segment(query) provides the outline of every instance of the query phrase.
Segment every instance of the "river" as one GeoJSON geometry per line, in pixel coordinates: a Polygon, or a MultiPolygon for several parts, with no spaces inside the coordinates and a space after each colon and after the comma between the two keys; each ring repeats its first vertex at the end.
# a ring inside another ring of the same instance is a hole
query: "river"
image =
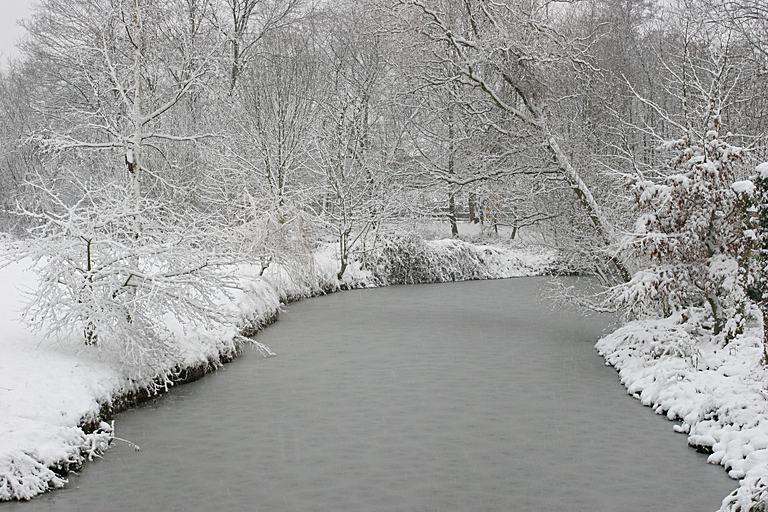
{"type": "Polygon", "coordinates": [[[278,323],[259,334],[259,340],[277,352],[277,358],[262,359],[252,351],[213,374],[116,417],[117,434],[142,446],[138,453],[122,442],[70,479],[70,485],[26,503],[0,505],[4,512],[67,511],[260,511],[269,512],[338,511],[671,512],[713,511],[737,484],[687,445],[685,437],[672,431],[672,424],[627,395],[616,375],[593,350],[594,341],[609,327],[608,320],[548,307],[540,297],[545,279],[525,279],[384,288],[339,293],[290,305],[278,323]]]}

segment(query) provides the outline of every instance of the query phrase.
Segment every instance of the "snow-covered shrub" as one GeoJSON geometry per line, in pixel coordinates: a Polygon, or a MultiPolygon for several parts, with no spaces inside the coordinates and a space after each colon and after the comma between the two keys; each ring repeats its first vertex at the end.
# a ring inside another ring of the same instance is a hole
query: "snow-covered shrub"
{"type": "Polygon", "coordinates": [[[768,508],[768,475],[756,471],[757,475],[749,475],[742,479],[739,487],[732,492],[724,499],[720,511],[747,512],[765,512],[768,508]]]}
{"type": "Polygon", "coordinates": [[[10,257],[16,259],[27,257],[33,261],[39,276],[39,286],[31,295],[23,314],[31,328],[57,339],[81,339],[85,344],[97,346],[120,360],[130,377],[153,377],[167,371],[177,350],[174,330],[234,322],[231,312],[220,306],[228,288],[235,285],[230,259],[216,248],[223,245],[205,215],[171,208],[165,203],[145,197],[137,198],[130,184],[113,181],[82,180],[73,173],[63,173],[63,182],[49,183],[41,179],[33,184],[46,199],[47,207],[33,210],[20,207],[20,213],[34,222],[26,238],[14,244],[10,257]]]}
{"type": "Polygon", "coordinates": [[[763,163],[757,166],[755,175],[745,185],[744,194],[750,197],[750,203],[747,233],[752,240],[752,255],[748,287],[749,296],[758,306],[762,314],[764,350],[764,360],[768,364],[768,163],[763,163]]]}
{"type": "Polygon", "coordinates": [[[242,241],[241,251],[247,260],[260,262],[262,276],[272,266],[280,267],[278,272],[285,273],[298,287],[312,289],[315,285],[316,271],[313,253],[316,248],[319,235],[310,214],[305,210],[288,201],[276,197],[268,202],[258,200],[246,192],[243,205],[236,205],[237,218],[233,221],[237,239],[242,241]]]}
{"type": "Polygon", "coordinates": [[[60,427],[55,436],[58,443],[53,453],[33,451],[27,452],[18,450],[3,454],[0,458],[0,502],[14,499],[28,500],[50,489],[63,487],[68,481],[61,475],[67,472],[81,467],[85,461],[91,461],[100,456],[107,450],[114,436],[114,425],[101,421],[99,425],[92,433],[87,433],[78,427],[60,427]]]}
{"type": "Polygon", "coordinates": [[[597,347],[600,352],[605,355],[609,363],[614,364],[618,361],[614,361],[611,357],[646,357],[650,359],[675,358],[686,360],[691,366],[696,367],[701,356],[695,337],[689,330],[692,326],[682,321],[677,314],[667,318],[632,322],[617,330],[599,341],[597,347]]]}
{"type": "Polygon", "coordinates": [[[636,316],[649,313],[667,316],[678,311],[700,309],[706,313],[702,316],[690,312],[682,317],[686,321],[702,318],[701,325],[727,340],[742,331],[747,301],[744,283],[745,260],[749,247],[749,238],[744,234],[745,196],[749,189],[736,180],[736,171],[743,158],[743,150],[728,143],[729,134],[722,134],[721,120],[717,103],[711,99],[704,133],[698,140],[693,129],[679,139],[666,144],[662,149],[672,154],[665,169],[660,170],[658,179],[639,177],[631,184],[638,215],[633,232],[625,238],[622,245],[649,264],[635,274],[630,281],[613,289],[611,296],[613,301],[636,316]]]}
{"type": "Polygon", "coordinates": [[[381,240],[370,265],[375,276],[384,284],[408,284],[442,282],[490,278],[489,269],[479,251],[474,250],[472,245],[458,241],[450,240],[442,241],[446,246],[430,244],[413,234],[407,235],[386,237],[381,240]]]}

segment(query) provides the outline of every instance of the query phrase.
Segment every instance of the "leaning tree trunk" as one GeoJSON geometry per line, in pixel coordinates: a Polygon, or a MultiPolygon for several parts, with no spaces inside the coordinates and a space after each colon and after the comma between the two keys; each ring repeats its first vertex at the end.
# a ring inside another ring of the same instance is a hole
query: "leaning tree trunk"
{"type": "MultiPolygon", "coordinates": [[[[431,25],[440,32],[440,37],[435,37],[434,41],[447,42],[449,56],[459,72],[481,91],[489,100],[503,111],[544,135],[544,140],[565,180],[573,190],[579,203],[585,210],[595,228],[601,244],[607,249],[614,241],[612,228],[605,218],[587,185],[573,167],[566,153],[562,150],[534,96],[526,93],[530,80],[520,80],[518,76],[504,71],[504,64],[495,60],[500,56],[504,58],[517,57],[512,73],[518,73],[522,67],[522,61],[531,62],[528,70],[535,71],[535,63],[543,57],[533,48],[533,54],[515,54],[520,50],[514,46],[506,49],[497,43],[504,41],[506,27],[496,21],[494,6],[508,13],[511,8],[504,2],[490,2],[481,9],[484,16],[492,22],[489,30],[495,31],[489,45],[484,42],[477,25],[473,25],[474,37],[467,38],[459,37],[461,30],[456,30],[439,11],[428,8],[421,2],[412,1],[411,4],[418,7],[431,25]],[[509,87],[517,93],[517,98],[511,103],[507,101],[508,94],[498,86],[502,83],[509,87]],[[492,74],[490,78],[486,79],[485,72],[492,74]],[[490,60],[491,66],[483,65],[490,60]]],[[[616,256],[608,255],[608,259],[616,275],[624,281],[630,280],[631,276],[624,262],[616,256]]],[[[545,38],[553,35],[545,28],[533,23],[536,28],[537,36],[545,38]]],[[[535,21],[530,14],[521,9],[522,21],[535,21]]],[[[475,19],[469,11],[470,20],[475,19]]]]}
{"type": "MultiPolygon", "coordinates": [[[[599,205],[578,172],[572,165],[568,156],[561,148],[556,138],[549,129],[544,118],[540,115],[537,119],[545,133],[547,146],[554,158],[555,162],[563,176],[573,191],[579,203],[584,209],[594,227],[602,245],[607,248],[613,243],[613,228],[607,221],[599,205]]],[[[627,283],[631,278],[631,274],[623,261],[616,255],[609,255],[608,259],[617,276],[627,283]]]]}

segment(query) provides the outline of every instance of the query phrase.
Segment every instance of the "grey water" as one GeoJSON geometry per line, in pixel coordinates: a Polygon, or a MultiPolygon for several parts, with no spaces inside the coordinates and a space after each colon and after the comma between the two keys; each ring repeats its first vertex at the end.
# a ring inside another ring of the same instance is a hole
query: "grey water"
{"type": "Polygon", "coordinates": [[[737,484],[687,445],[685,437],[672,431],[673,424],[627,396],[614,371],[594,352],[593,344],[609,325],[609,319],[551,308],[539,297],[546,280],[537,278],[389,288],[339,293],[290,305],[279,322],[258,335],[279,356],[263,360],[253,351],[209,376],[116,417],[117,434],[142,446],[138,453],[122,442],[70,479],[70,485],[29,502],[7,505],[8,512],[58,511],[259,511],[270,512],[337,511],[672,512],[713,511],[737,484]]]}

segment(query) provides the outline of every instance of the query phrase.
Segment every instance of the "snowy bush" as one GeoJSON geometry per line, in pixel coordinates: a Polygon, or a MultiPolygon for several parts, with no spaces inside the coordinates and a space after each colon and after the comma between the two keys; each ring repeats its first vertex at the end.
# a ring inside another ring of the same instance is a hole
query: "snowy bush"
{"type": "Polygon", "coordinates": [[[676,312],[691,310],[681,317],[684,321],[703,320],[699,324],[727,341],[743,330],[747,300],[744,284],[746,261],[750,240],[744,235],[745,197],[750,189],[736,180],[736,171],[743,158],[743,149],[727,143],[728,135],[721,135],[721,121],[716,102],[711,101],[706,128],[700,140],[696,140],[692,131],[679,139],[666,144],[662,149],[673,154],[665,169],[659,172],[660,178],[656,180],[640,177],[632,185],[636,208],[640,213],[633,232],[624,239],[623,246],[650,263],[647,267],[635,273],[630,281],[612,289],[611,300],[635,316],[648,313],[668,316],[676,312]],[[704,316],[694,313],[697,309],[704,312],[704,316]]]}
{"type": "Polygon", "coordinates": [[[120,359],[130,377],[151,371],[153,376],[166,371],[177,350],[173,330],[235,322],[231,312],[220,306],[222,297],[236,284],[231,274],[231,259],[216,248],[222,244],[205,215],[181,213],[156,200],[136,197],[130,186],[114,182],[98,183],[95,179],[87,180],[65,173],[66,184],[37,181],[33,184],[47,200],[46,208],[31,210],[20,207],[19,213],[35,221],[26,238],[14,244],[9,257],[13,259],[31,258],[39,275],[39,286],[31,295],[23,314],[26,321],[34,329],[57,339],[81,338],[85,344],[95,345],[120,359]]]}
{"type": "Polygon", "coordinates": [[[473,244],[454,239],[426,241],[413,234],[383,236],[369,258],[367,264],[376,281],[381,284],[409,284],[504,278],[529,275],[540,275],[550,269],[554,259],[554,254],[547,250],[536,252],[513,250],[506,250],[498,247],[473,244]]]}
{"type": "Polygon", "coordinates": [[[4,454],[0,459],[0,502],[15,499],[28,500],[50,489],[63,487],[68,481],[61,475],[67,472],[81,467],[84,462],[93,460],[105,452],[114,437],[114,425],[101,421],[98,428],[91,433],[86,433],[79,427],[61,427],[55,437],[59,443],[55,455],[43,455],[37,451],[25,452],[21,450],[4,454]]]}
{"type": "Polygon", "coordinates": [[[314,220],[309,213],[291,202],[281,198],[270,198],[265,202],[263,197],[258,200],[246,192],[243,204],[235,204],[236,218],[231,221],[235,225],[236,239],[241,241],[240,249],[247,261],[259,261],[261,268],[260,274],[264,275],[270,267],[279,267],[278,272],[287,274],[299,287],[312,288],[317,274],[313,255],[319,236],[314,220]]]}
{"type": "Polygon", "coordinates": [[[701,355],[694,335],[686,329],[689,325],[674,316],[658,320],[645,320],[640,323],[630,323],[601,340],[598,345],[598,350],[605,356],[609,363],[614,364],[622,359],[614,360],[610,357],[645,357],[653,360],[665,358],[678,358],[684,360],[693,367],[697,366],[701,355]]]}
{"type": "Polygon", "coordinates": [[[462,280],[489,278],[488,271],[478,253],[470,249],[470,244],[460,243],[452,244],[451,250],[441,250],[429,244],[416,235],[389,236],[381,241],[371,264],[374,275],[385,284],[408,284],[442,282],[462,280]]]}
{"type": "Polygon", "coordinates": [[[756,172],[751,181],[745,182],[750,185],[745,189],[744,194],[751,198],[749,211],[750,215],[747,233],[752,240],[752,255],[750,278],[748,285],[749,296],[758,306],[762,315],[764,351],[764,361],[768,363],[768,163],[763,163],[757,166],[756,172]]]}

